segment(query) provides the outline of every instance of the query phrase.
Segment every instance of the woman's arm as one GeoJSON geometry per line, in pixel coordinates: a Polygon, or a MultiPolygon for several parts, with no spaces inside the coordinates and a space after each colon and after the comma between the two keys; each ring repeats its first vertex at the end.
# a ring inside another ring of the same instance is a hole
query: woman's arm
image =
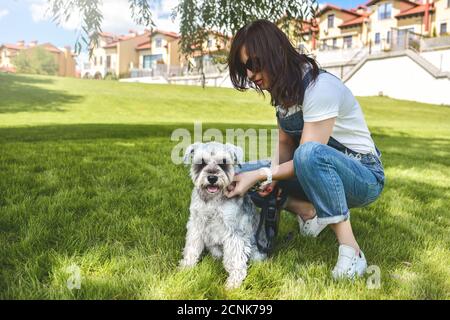
{"type": "MultiPolygon", "coordinates": [[[[330,138],[335,121],[335,118],[331,118],[326,120],[316,122],[306,123],[304,125],[302,136],[300,143],[301,144],[312,141],[326,144],[330,138]]],[[[267,178],[265,171],[261,169],[259,170],[244,172],[234,176],[234,180],[236,181],[236,185],[234,189],[226,193],[227,196],[231,198],[237,195],[242,196],[253,186],[259,181],[265,181],[267,178]]],[[[272,180],[286,180],[295,176],[293,161],[292,160],[282,163],[282,160],[286,158],[284,154],[278,159],[281,164],[272,166],[272,180]]],[[[280,143],[280,156],[282,153],[283,143],[280,143]]]]}
{"type": "Polygon", "coordinates": [[[279,136],[278,143],[274,157],[277,160],[272,162],[272,170],[276,166],[284,163],[292,159],[297,144],[295,139],[282,130],[278,124],[278,130],[279,136]]]}
{"type": "MultiPolygon", "coordinates": [[[[271,170],[272,170],[281,163],[284,163],[292,159],[297,143],[294,138],[289,135],[281,129],[278,124],[278,141],[276,141],[276,145],[275,152],[272,158],[271,165],[271,170]]],[[[258,192],[260,196],[264,197],[269,195],[273,190],[277,184],[277,180],[273,180],[272,183],[264,186],[263,189],[258,192]]]]}
{"type": "MultiPolygon", "coordinates": [[[[331,135],[335,122],[335,118],[332,118],[321,121],[315,122],[305,122],[304,125],[302,136],[300,143],[300,145],[309,142],[318,142],[323,144],[327,144],[331,135]]],[[[273,167],[272,168],[272,180],[286,180],[291,178],[295,176],[293,160],[282,163],[273,167]]],[[[262,180],[266,179],[263,173],[261,179],[262,180]]],[[[292,154],[290,158],[292,160],[292,154]]]]}

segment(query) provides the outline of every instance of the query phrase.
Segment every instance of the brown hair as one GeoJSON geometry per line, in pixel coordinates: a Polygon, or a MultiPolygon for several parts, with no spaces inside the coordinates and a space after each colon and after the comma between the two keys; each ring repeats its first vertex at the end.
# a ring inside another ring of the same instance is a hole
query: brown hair
{"type": "Polygon", "coordinates": [[[253,88],[262,93],[261,89],[248,79],[246,67],[242,63],[240,59],[240,53],[243,46],[245,46],[248,56],[252,58],[253,64],[256,70],[255,72],[263,70],[268,74],[270,82],[271,105],[275,106],[279,105],[285,108],[288,108],[303,101],[305,89],[302,82],[303,76],[303,68],[305,64],[309,64],[312,68],[312,80],[315,81],[319,73],[319,68],[317,62],[312,58],[297,52],[287,37],[276,25],[269,21],[265,20],[256,20],[241,28],[236,34],[232,42],[228,60],[228,64],[231,82],[236,89],[242,91],[253,88]]]}

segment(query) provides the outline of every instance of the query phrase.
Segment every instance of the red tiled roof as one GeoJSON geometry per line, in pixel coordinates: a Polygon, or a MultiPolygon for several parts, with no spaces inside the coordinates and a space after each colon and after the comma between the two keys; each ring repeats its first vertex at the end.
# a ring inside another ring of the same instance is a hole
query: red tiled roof
{"type": "MultiPolygon", "coordinates": [[[[366,6],[370,6],[375,4],[383,0],[370,0],[372,1],[368,1],[365,5],[366,6]]],[[[419,5],[419,4],[413,1],[409,0],[398,0],[401,1],[408,3],[412,5],[419,5]]]]}
{"type": "MultiPolygon", "coordinates": [[[[418,6],[402,11],[394,17],[399,18],[401,18],[419,14],[420,15],[424,15],[426,11],[426,5],[418,5],[418,6]]],[[[430,6],[429,9],[430,13],[431,12],[435,10],[434,7],[430,6]]]]}
{"type": "Polygon", "coordinates": [[[313,27],[311,22],[309,21],[302,21],[302,27],[301,34],[306,34],[311,32],[315,32],[319,31],[318,25],[313,27]]]}
{"type": "Polygon", "coordinates": [[[151,41],[148,41],[144,42],[140,44],[136,47],[136,50],[146,50],[151,49],[151,41]]]}
{"type": "Polygon", "coordinates": [[[26,47],[19,46],[14,44],[4,44],[0,47],[6,47],[4,48],[15,50],[19,50],[26,49],[26,47]]]}
{"type": "Polygon", "coordinates": [[[179,38],[180,36],[180,35],[174,32],[170,32],[156,29],[154,31],[153,29],[153,34],[157,34],[157,33],[165,35],[171,37],[175,38],[179,38]]]}
{"type": "Polygon", "coordinates": [[[339,28],[348,27],[361,24],[364,23],[367,17],[367,16],[364,15],[357,18],[345,21],[340,26],[339,24],[339,28]]]}
{"type": "Polygon", "coordinates": [[[339,11],[356,16],[360,16],[360,14],[353,10],[348,10],[337,6],[332,4],[325,4],[325,6],[317,13],[317,17],[321,16],[321,15],[329,10],[335,10],[339,11]]]}
{"type": "Polygon", "coordinates": [[[55,53],[62,53],[62,51],[53,45],[49,43],[43,43],[45,44],[37,45],[42,47],[48,51],[55,53]]]}
{"type": "Polygon", "coordinates": [[[131,39],[132,39],[138,36],[138,35],[133,34],[131,35],[122,35],[118,37],[118,40],[121,41],[125,41],[131,39]]]}

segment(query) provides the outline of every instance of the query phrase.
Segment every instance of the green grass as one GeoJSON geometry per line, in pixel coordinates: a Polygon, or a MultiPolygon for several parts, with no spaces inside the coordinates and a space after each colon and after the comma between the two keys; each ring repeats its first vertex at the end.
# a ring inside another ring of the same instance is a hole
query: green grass
{"type": "Polygon", "coordinates": [[[366,299],[450,299],[450,108],[377,97],[359,99],[375,141],[382,151],[387,180],[383,195],[369,207],[351,210],[353,228],[370,264],[379,266],[381,271],[381,289],[369,289],[366,284],[367,277],[356,281],[334,282],[329,275],[337,257],[337,243],[330,229],[315,240],[298,235],[296,221],[290,214],[283,215],[277,250],[272,258],[260,264],[253,264],[242,288],[229,292],[224,289],[226,274],[221,263],[208,255],[191,271],[177,271],[177,264],[183,248],[191,188],[187,167],[173,165],[169,155],[177,142],[169,140],[175,128],[193,129],[193,121],[202,121],[205,128],[271,128],[275,126],[274,113],[267,101],[253,93],[242,93],[227,89],[129,84],[46,77],[0,75],[0,299],[31,299],[366,299]],[[78,265],[82,275],[81,289],[67,289],[68,267],[78,265]],[[289,232],[294,232],[294,237],[287,241],[289,232]]]}

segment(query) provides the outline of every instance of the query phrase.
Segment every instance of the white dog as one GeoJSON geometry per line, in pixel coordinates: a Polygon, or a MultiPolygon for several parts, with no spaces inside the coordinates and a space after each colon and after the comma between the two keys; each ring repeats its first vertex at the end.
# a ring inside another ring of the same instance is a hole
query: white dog
{"type": "Polygon", "coordinates": [[[197,262],[206,247],[215,258],[223,258],[224,266],[229,275],[226,285],[228,289],[239,287],[247,275],[247,263],[249,259],[259,261],[264,260],[267,255],[260,253],[256,245],[255,235],[259,222],[259,216],[253,203],[248,195],[243,197],[227,198],[224,193],[227,187],[232,183],[234,175],[234,165],[242,162],[243,156],[242,149],[231,144],[222,144],[214,142],[204,144],[196,143],[188,147],[185,157],[185,163],[191,163],[190,175],[195,186],[191,195],[190,216],[187,225],[186,243],[183,254],[183,258],[180,262],[180,267],[193,267],[197,262]]]}

